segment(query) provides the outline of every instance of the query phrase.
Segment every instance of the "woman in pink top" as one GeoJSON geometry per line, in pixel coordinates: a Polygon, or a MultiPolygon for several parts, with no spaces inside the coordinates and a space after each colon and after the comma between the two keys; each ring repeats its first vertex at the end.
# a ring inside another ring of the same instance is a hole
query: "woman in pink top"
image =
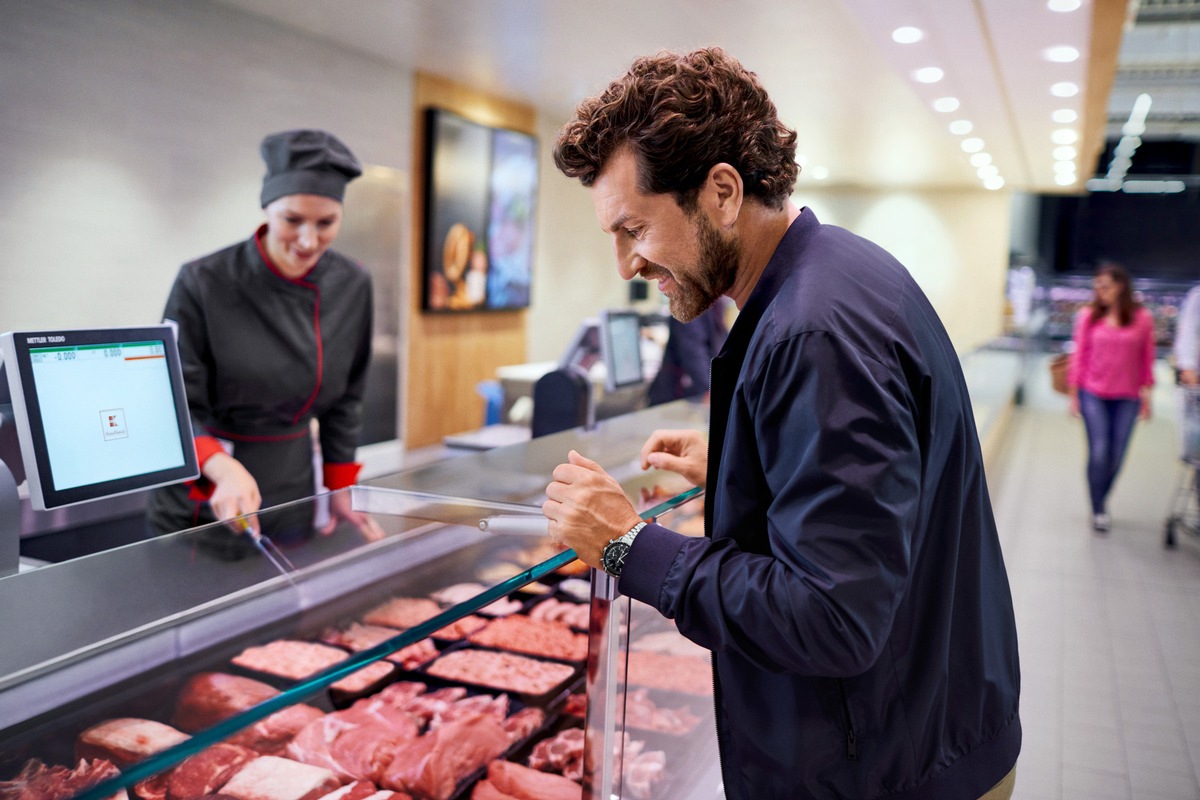
{"type": "Polygon", "coordinates": [[[1121,465],[1137,418],[1148,419],[1150,415],[1150,392],[1153,385],[1152,369],[1155,356],[1153,321],[1149,312],[1133,299],[1129,274],[1123,267],[1110,263],[1099,267],[1093,282],[1094,299],[1077,312],[1073,336],[1075,347],[1068,378],[1072,415],[1083,417],[1088,441],[1087,479],[1091,498],[1094,530],[1105,533],[1111,524],[1105,503],[1121,465]]]}

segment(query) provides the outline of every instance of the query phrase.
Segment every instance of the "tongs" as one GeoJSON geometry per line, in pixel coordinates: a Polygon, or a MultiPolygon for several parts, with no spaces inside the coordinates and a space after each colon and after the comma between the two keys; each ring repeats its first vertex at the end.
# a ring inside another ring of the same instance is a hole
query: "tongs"
{"type": "Polygon", "coordinates": [[[268,536],[263,534],[244,517],[239,517],[236,522],[241,531],[249,537],[256,547],[276,568],[282,574],[286,575],[291,572],[295,572],[296,568],[268,536]]]}

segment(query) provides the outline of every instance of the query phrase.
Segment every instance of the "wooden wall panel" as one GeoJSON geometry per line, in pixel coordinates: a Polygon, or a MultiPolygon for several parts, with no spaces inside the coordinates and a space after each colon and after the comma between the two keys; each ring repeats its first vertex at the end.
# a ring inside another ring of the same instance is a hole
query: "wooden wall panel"
{"type": "Polygon", "coordinates": [[[421,312],[424,219],[425,109],[434,106],[447,109],[479,123],[535,134],[536,116],[534,107],[509,101],[431,75],[416,73],[414,95],[413,222],[412,285],[407,344],[407,389],[405,403],[405,444],[409,449],[438,443],[443,436],[479,427],[484,420],[484,401],[474,390],[479,381],[495,379],[497,367],[525,362],[527,350],[527,310],[454,314],[430,314],[421,312]]]}
{"type": "MultiPolygon", "coordinates": [[[[1092,7],[1091,33],[1083,118],[1079,165],[1081,175],[1085,178],[1097,172],[1106,172],[1108,165],[1097,163],[1105,147],[1109,98],[1116,73],[1121,42],[1130,14],[1130,0],[1094,0],[1092,7]]],[[[1084,189],[1080,180],[1079,190],[1084,189]]]]}

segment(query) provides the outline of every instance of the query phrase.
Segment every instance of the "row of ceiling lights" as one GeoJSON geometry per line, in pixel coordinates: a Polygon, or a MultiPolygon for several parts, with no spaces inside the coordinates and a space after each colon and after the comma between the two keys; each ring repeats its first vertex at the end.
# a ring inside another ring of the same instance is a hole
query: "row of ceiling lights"
{"type": "MultiPolygon", "coordinates": [[[[963,137],[959,144],[969,158],[985,188],[996,191],[1006,184],[997,166],[992,163],[992,156],[984,150],[985,142],[977,136],[969,136],[975,127],[968,118],[957,118],[949,124],[950,133],[963,137]]],[[[1052,132],[1055,180],[1058,185],[1069,186],[1077,182],[1075,161],[1077,156],[1075,145],[1078,140],[1078,132],[1072,127],[1059,127],[1052,132]]],[[[1043,57],[1048,61],[1056,63],[1072,63],[1081,55],[1076,48],[1064,45],[1043,49],[1043,57]]],[[[924,32],[917,27],[905,26],[893,30],[892,38],[898,45],[914,44],[924,39],[924,32]]],[[[912,75],[913,80],[925,84],[936,84],[944,78],[944,71],[935,65],[915,70],[912,75]]],[[[1078,95],[1080,89],[1074,82],[1062,81],[1051,85],[1050,94],[1065,99],[1078,95]]],[[[1069,126],[1078,121],[1078,113],[1071,107],[1062,107],[1053,112],[1052,121],[1058,125],[1069,126]]],[[[933,107],[937,112],[949,114],[960,109],[960,101],[954,96],[944,96],[933,100],[933,107]]],[[[1083,0],[1047,0],[1047,9],[1057,12],[1071,12],[1080,8],[1083,0]]]]}

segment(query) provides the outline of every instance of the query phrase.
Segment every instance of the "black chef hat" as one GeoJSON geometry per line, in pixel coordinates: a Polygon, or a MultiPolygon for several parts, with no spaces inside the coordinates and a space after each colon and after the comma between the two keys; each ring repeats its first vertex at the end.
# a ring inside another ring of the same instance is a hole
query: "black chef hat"
{"type": "Polygon", "coordinates": [[[261,204],[264,208],[275,199],[292,194],[314,194],[327,196],[342,202],[346,183],[362,174],[361,164],[346,146],[332,134],[319,130],[302,129],[270,134],[261,142],[260,151],[267,168],[261,195],[261,204]]]}

